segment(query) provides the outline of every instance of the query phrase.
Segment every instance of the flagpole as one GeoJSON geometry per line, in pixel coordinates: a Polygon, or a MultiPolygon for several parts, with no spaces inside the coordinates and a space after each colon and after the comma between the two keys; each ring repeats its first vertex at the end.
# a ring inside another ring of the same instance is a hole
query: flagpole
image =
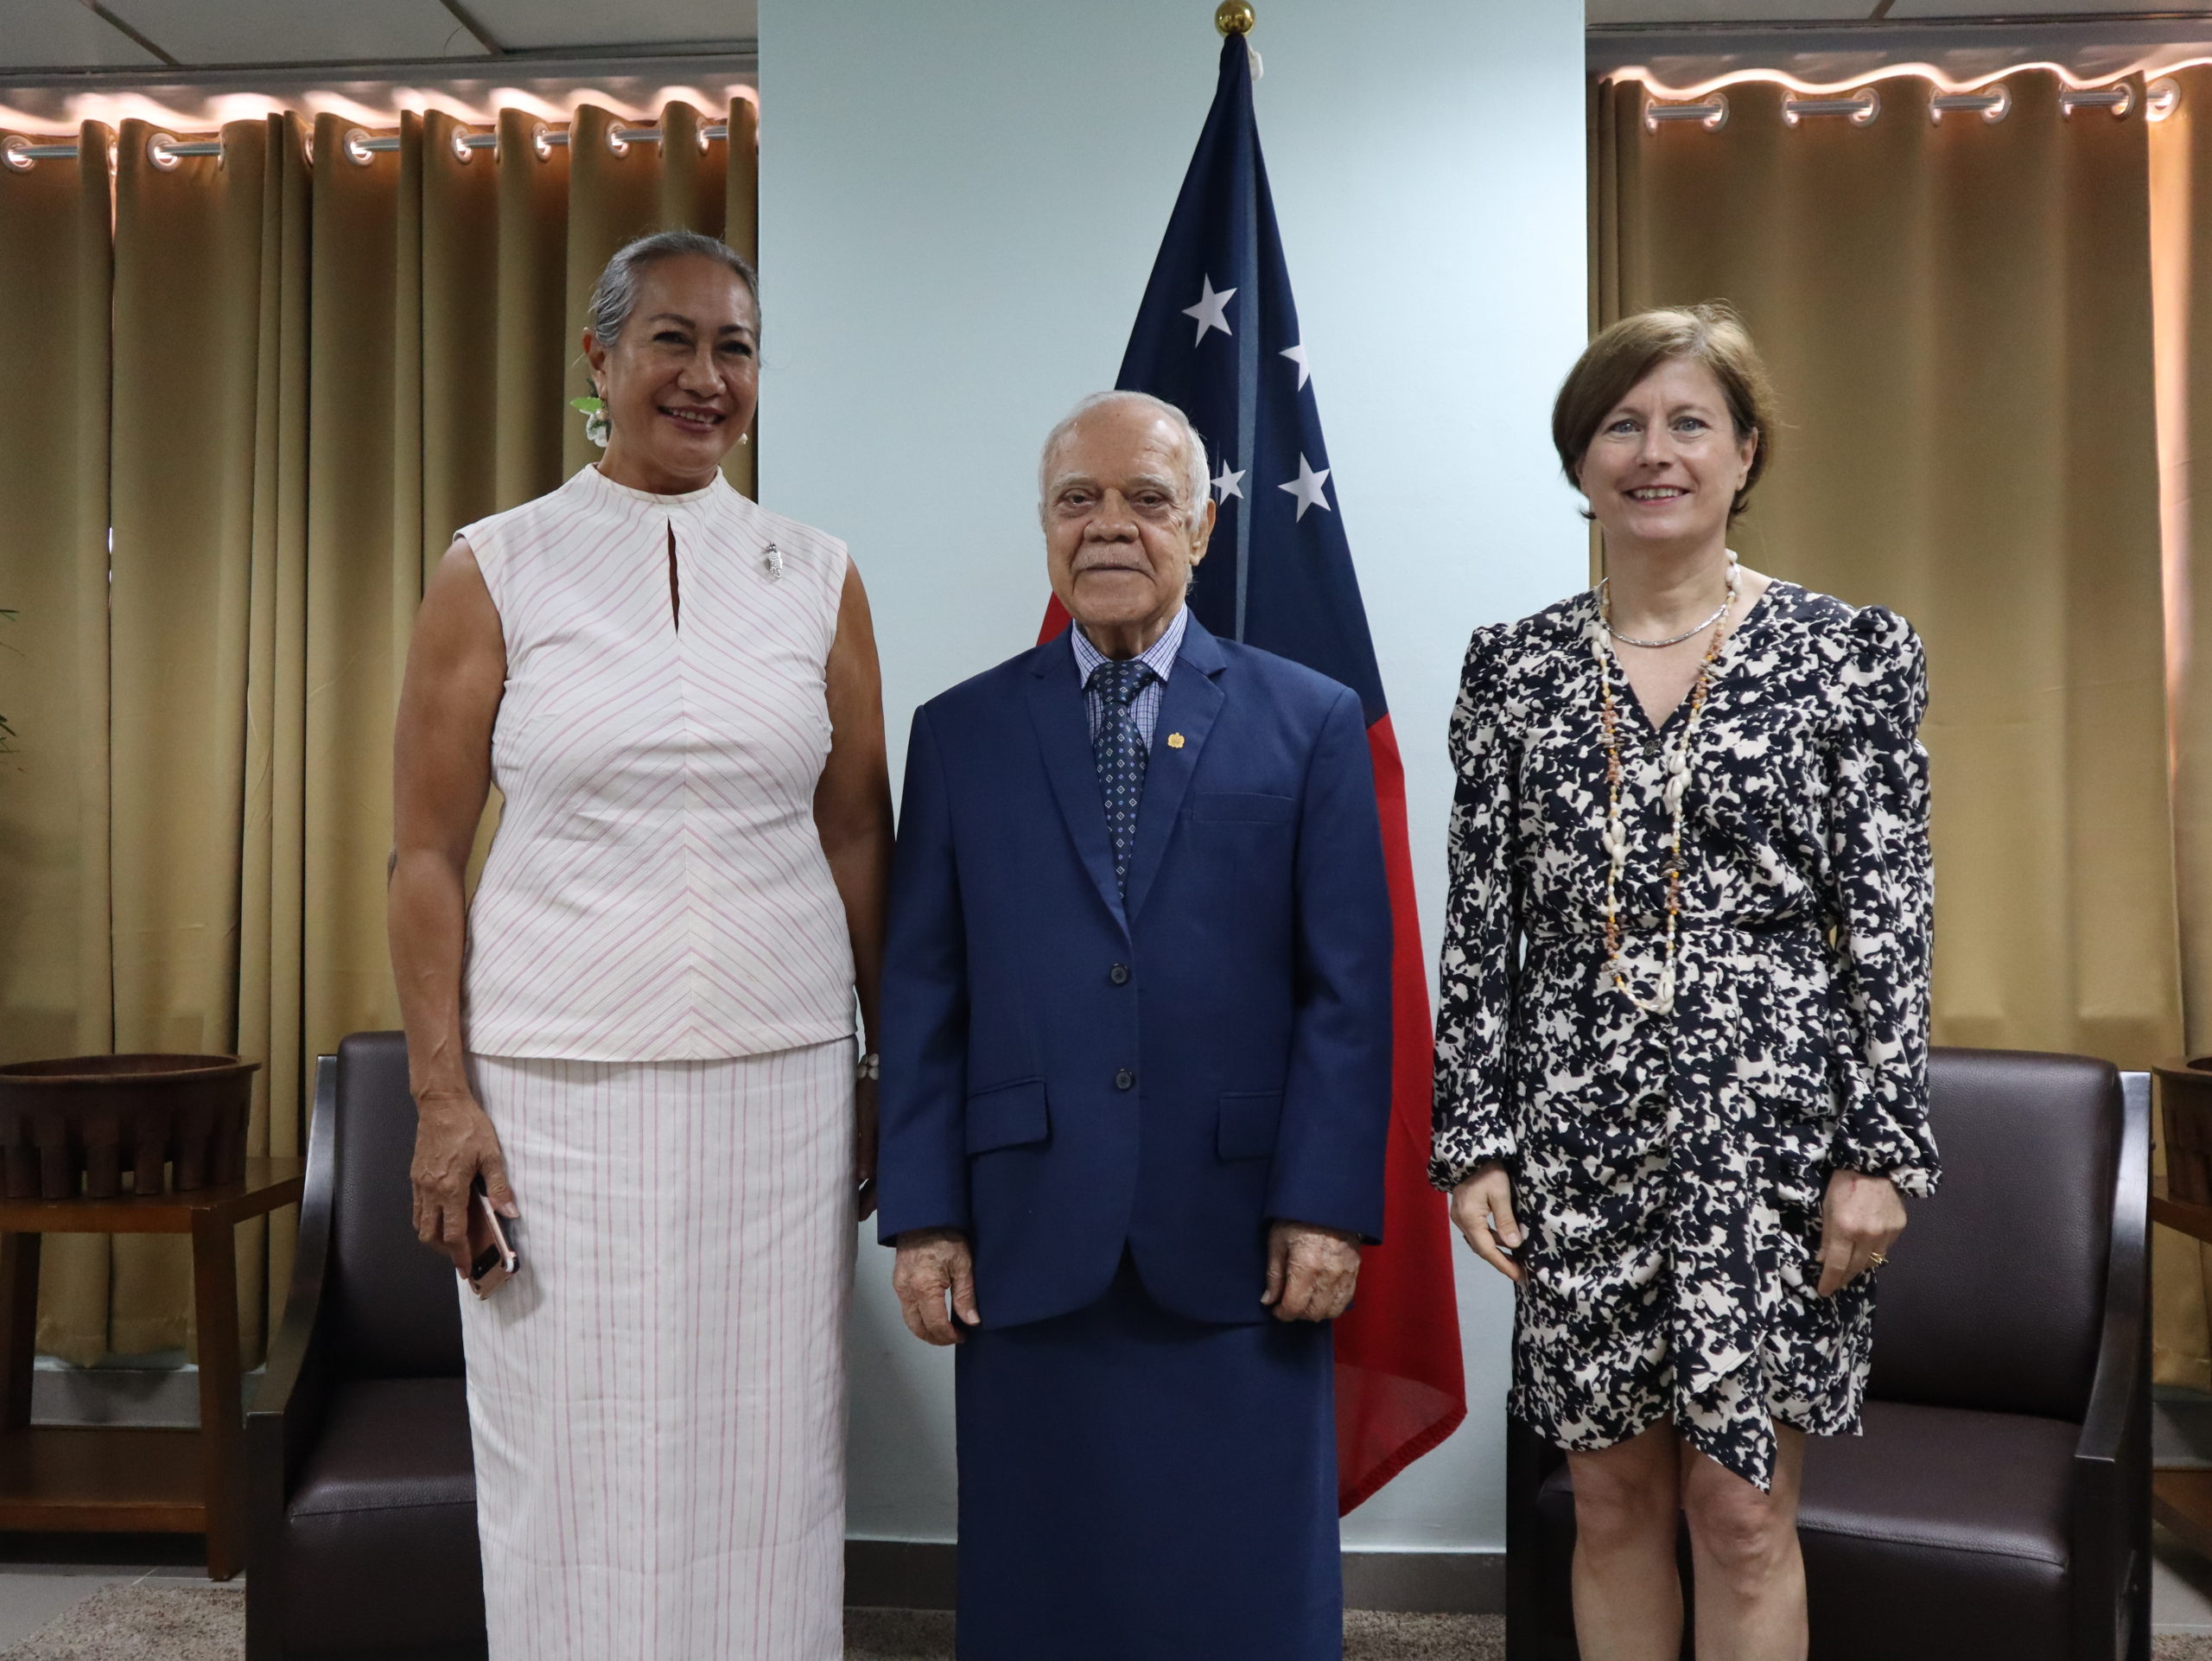
{"type": "MultiPolygon", "coordinates": [[[[1241,459],[1256,455],[1256,425],[1259,410],[1260,342],[1266,324],[1262,310],[1266,300],[1259,280],[1259,235],[1257,190],[1248,188],[1243,193],[1242,223],[1238,226],[1240,268],[1249,275],[1251,303],[1237,332],[1237,453],[1241,459]]],[[[1241,501],[1236,524],[1236,554],[1234,637],[1240,644],[1247,640],[1248,601],[1250,589],[1253,515],[1241,501]]],[[[1244,138],[1255,148],[1251,172],[1256,174],[1257,132],[1248,125],[1244,138]]],[[[1242,42],[1248,61],[1255,56],[1247,35],[1242,42]]],[[[1242,6],[1249,27],[1250,7],[1242,6]]]]}
{"type": "MultiPolygon", "coordinates": [[[[1215,13],[1215,25],[1218,33],[1225,36],[1234,34],[1249,36],[1255,24],[1255,16],[1253,6],[1245,0],[1224,0],[1215,13]]],[[[1262,72],[1259,54],[1247,41],[1247,48],[1250,58],[1252,76],[1255,81],[1261,78],[1262,72]]]]}
{"type": "MultiPolygon", "coordinates": [[[[1238,377],[1236,455],[1248,458],[1253,455],[1256,418],[1259,328],[1255,326],[1238,330],[1238,377]]],[[[1236,596],[1233,637],[1241,643],[1245,639],[1250,552],[1250,513],[1246,504],[1240,503],[1236,526],[1236,596]]],[[[1225,38],[1234,35],[1246,37],[1245,48],[1251,72],[1256,80],[1259,57],[1248,39],[1257,21],[1250,0],[1221,0],[1213,18],[1217,32],[1225,38]]],[[[1250,273],[1257,270],[1256,201],[1248,200],[1241,233],[1242,269],[1250,273]]],[[[1258,295],[1255,289],[1248,307],[1256,320],[1258,295]]]]}

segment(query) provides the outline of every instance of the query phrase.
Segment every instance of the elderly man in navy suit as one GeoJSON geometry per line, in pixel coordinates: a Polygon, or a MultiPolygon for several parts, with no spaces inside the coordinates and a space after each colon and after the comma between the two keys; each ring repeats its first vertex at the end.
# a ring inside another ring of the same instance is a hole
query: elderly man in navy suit
{"type": "Polygon", "coordinates": [[[928,702],[913,720],[897,849],[883,992],[880,1226],[908,1327],[929,1343],[961,1345],[956,1366],[960,1501],[958,1654],[966,1661],[1334,1661],[1342,1648],[1330,1323],[1351,1301],[1363,1242],[1380,1237],[1390,1068],[1389,898],[1362,711],[1352,691],[1279,657],[1214,638],[1184,605],[1215,521],[1203,442],[1179,410],[1141,393],[1089,398],[1048,437],[1039,470],[1050,580],[1074,627],[928,702]]]}

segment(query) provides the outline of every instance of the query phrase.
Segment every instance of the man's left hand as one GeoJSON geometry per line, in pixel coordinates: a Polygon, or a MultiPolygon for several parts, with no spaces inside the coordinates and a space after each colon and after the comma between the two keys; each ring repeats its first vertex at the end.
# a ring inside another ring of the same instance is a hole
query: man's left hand
{"type": "Polygon", "coordinates": [[[1280,1219],[1270,1225],[1267,1283],[1262,1300],[1279,1320],[1324,1321],[1340,1317],[1351,1301],[1359,1270],[1360,1248],[1357,1236],[1351,1232],[1280,1219]]]}

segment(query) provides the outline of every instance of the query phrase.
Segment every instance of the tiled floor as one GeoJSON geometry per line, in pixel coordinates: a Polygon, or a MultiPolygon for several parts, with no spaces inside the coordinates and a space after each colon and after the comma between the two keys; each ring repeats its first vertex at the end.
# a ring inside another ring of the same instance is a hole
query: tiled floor
{"type": "MultiPolygon", "coordinates": [[[[153,1577],[171,1577],[188,1583],[206,1584],[203,1567],[188,1560],[189,1542],[132,1537],[107,1542],[91,1536],[67,1538],[15,1537],[6,1555],[19,1561],[0,1561],[0,1652],[9,1649],[99,1589],[153,1577]],[[86,1556],[103,1556],[104,1561],[79,1561],[86,1556]]],[[[2159,1632],[2212,1634],[2212,1562],[2198,1556],[2163,1529],[2154,1533],[2153,1624],[2159,1632]]],[[[230,1584],[243,1587],[243,1576],[230,1584]]]]}
{"type": "MultiPolygon", "coordinates": [[[[67,1562],[54,1560],[60,1555],[50,1549],[16,1555],[43,1556],[45,1561],[0,1562],[0,1652],[17,1644],[86,1597],[105,1588],[156,1577],[179,1577],[189,1582],[205,1583],[205,1569],[200,1563],[124,1562],[67,1562]]],[[[132,1541],[118,1543],[137,1547],[136,1556],[169,1556],[166,1542],[132,1541]]],[[[79,1539],[65,1549],[71,1553],[82,1553],[96,1543],[79,1539]]]]}
{"type": "Polygon", "coordinates": [[[2153,1625],[2156,1631],[2212,1634],[2212,1562],[2196,1555],[2162,1527],[2153,1532],[2153,1625]]]}

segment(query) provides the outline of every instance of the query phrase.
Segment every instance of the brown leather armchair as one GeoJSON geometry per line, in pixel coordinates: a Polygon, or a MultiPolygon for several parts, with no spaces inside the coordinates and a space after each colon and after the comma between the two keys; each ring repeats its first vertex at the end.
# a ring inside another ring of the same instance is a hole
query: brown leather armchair
{"type": "MultiPolygon", "coordinates": [[[[1811,1661],[2148,1661],[2149,1645],[2148,1079],[2085,1057],[1941,1048],[1931,1058],[1931,1114],[1946,1172],[1937,1195],[1916,1205],[1895,1262],[1884,1270],[1863,1437],[1812,1439],[1808,1447],[1800,1520],[1811,1607],[1811,1661]]],[[[1563,1455],[1511,1422],[1508,1474],[1508,1655],[1510,1661],[1576,1661],[1568,1575],[1574,1540],[1573,1490],[1563,1455]]]]}
{"type": "Polygon", "coordinates": [[[335,1658],[456,1661],[486,1655],[485,1623],[456,1283],[451,1266],[418,1243],[411,1229],[409,1169],[416,1126],[402,1034],[370,1032],[346,1038],[337,1056],[320,1058],[297,1252],[284,1321],[270,1348],[265,1380],[246,1419],[248,1661],[335,1658]]]}

